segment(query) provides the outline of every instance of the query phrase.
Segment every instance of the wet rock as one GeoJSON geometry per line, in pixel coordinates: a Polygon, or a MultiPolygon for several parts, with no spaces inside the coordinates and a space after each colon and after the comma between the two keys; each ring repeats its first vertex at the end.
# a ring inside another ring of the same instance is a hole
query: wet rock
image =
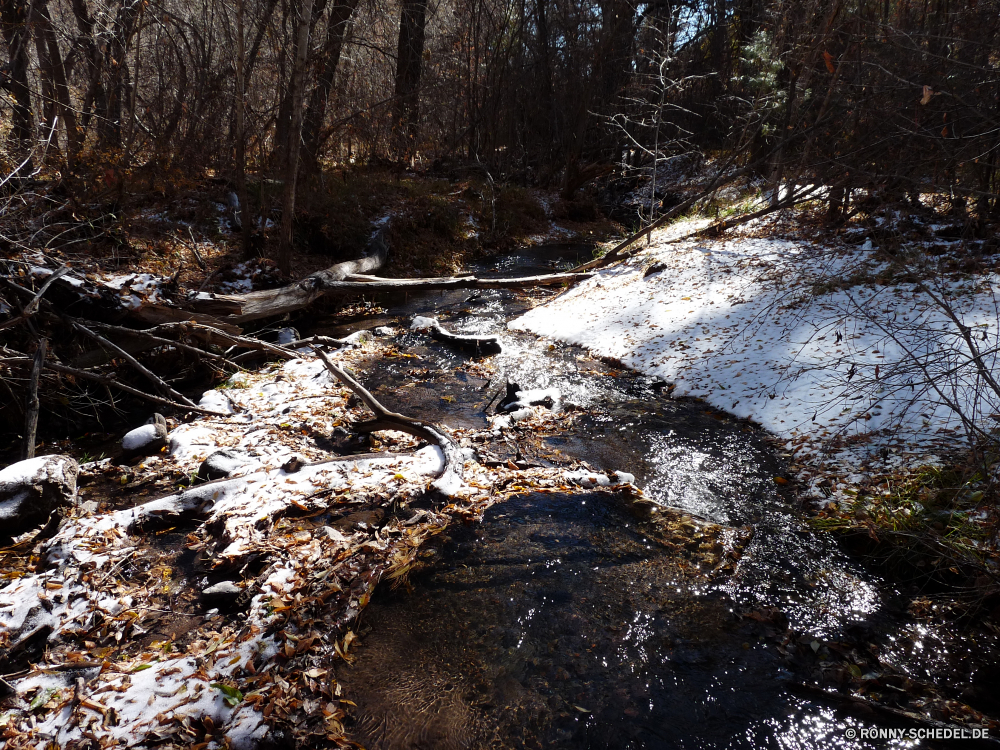
{"type": "Polygon", "coordinates": [[[371,436],[367,433],[354,434],[342,427],[338,426],[333,428],[329,439],[324,448],[337,455],[347,455],[366,452],[371,449],[371,436]]]}
{"type": "Polygon", "coordinates": [[[645,279],[652,275],[662,272],[668,268],[667,264],[659,261],[657,261],[646,267],[643,275],[645,279]]]}
{"type": "Polygon", "coordinates": [[[79,466],[73,458],[60,455],[51,455],[29,459],[13,464],[0,471],[0,528],[5,533],[15,533],[31,525],[41,523],[58,507],[71,504],[76,498],[79,466]]]}
{"type": "Polygon", "coordinates": [[[139,457],[151,455],[158,452],[167,445],[168,433],[166,422],[163,416],[157,413],[144,425],[129,432],[123,437],[121,445],[122,449],[122,459],[127,461],[139,457]]]}
{"type": "Polygon", "coordinates": [[[254,460],[247,451],[234,448],[226,448],[215,451],[204,460],[199,467],[198,476],[204,480],[212,480],[225,478],[241,467],[251,464],[254,460]]]}
{"type": "Polygon", "coordinates": [[[224,609],[235,605],[243,592],[241,588],[231,581],[223,581],[210,586],[202,591],[202,601],[208,606],[224,609]]]}

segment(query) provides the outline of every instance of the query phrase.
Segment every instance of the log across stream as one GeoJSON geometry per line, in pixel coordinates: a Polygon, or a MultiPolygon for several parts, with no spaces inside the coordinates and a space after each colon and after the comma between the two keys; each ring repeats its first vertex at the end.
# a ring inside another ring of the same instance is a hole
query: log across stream
{"type": "MultiPolygon", "coordinates": [[[[788,667],[788,651],[843,639],[848,631],[877,629],[890,619],[882,586],[825,537],[808,531],[773,478],[782,474],[782,461],[762,431],[694,402],[670,399],[660,384],[591,359],[583,352],[506,331],[506,321],[530,304],[509,290],[412,295],[380,317],[329,329],[320,322],[315,332],[343,337],[355,328],[405,322],[414,315],[435,315],[453,332],[500,335],[503,352],[492,359],[493,379],[454,369],[467,358],[421,333],[407,333],[397,345],[407,355],[373,362],[366,383],[388,407],[452,425],[485,426],[483,408],[503,380],[559,392],[556,409],[582,410],[574,430],[546,444],[601,469],[630,471],[650,498],[719,523],[746,529],[749,538],[731,574],[712,582],[695,573],[609,497],[526,493],[490,509],[481,525],[453,530],[423,556],[429,567],[411,578],[412,590],[381,588],[361,619],[361,644],[353,663],[339,668],[337,677],[357,706],[347,726],[352,737],[369,749],[496,747],[633,748],[744,747],[884,747],[885,743],[846,739],[845,730],[865,727],[855,711],[837,712],[836,701],[802,695],[800,680],[788,667]]],[[[500,272],[526,273],[559,257],[575,263],[572,246],[506,261],[500,272]]],[[[497,461],[532,460],[531,440],[514,438],[497,461]]],[[[880,726],[910,726],[881,716],[880,726]]]]}

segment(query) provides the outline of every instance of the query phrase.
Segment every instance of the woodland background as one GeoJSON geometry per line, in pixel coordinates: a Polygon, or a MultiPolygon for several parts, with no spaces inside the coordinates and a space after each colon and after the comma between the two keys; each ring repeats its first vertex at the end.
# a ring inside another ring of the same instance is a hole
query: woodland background
{"type": "MultiPolygon", "coordinates": [[[[331,167],[367,164],[477,169],[492,180],[559,188],[570,201],[586,186],[594,195],[616,178],[644,175],[682,155],[687,166],[711,154],[793,194],[796,183],[826,185],[830,218],[839,221],[869,204],[943,192],[974,234],[997,209],[997,148],[1000,143],[1000,10],[995,0],[843,0],[650,2],[562,0],[202,0],[95,2],[91,0],[1,0],[0,18],[7,63],[2,67],[5,191],[19,191],[34,177],[54,172],[69,195],[88,202],[205,175],[225,177],[255,220],[241,222],[246,250],[269,211],[286,217],[268,250],[287,271],[297,189],[331,167]],[[266,184],[280,188],[268,204],[266,184]]],[[[635,224],[671,206],[671,195],[654,179],[646,215],[630,217],[635,224]]]]}

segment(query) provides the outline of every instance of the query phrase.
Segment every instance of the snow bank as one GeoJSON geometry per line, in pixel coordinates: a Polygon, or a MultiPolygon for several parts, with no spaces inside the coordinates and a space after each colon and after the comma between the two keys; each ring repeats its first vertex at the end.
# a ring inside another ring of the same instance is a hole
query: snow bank
{"type": "MultiPolygon", "coordinates": [[[[874,457],[891,463],[930,461],[957,443],[960,422],[946,400],[970,410],[976,387],[975,373],[960,372],[938,378],[942,392],[934,389],[906,353],[925,353],[929,346],[958,341],[960,332],[919,284],[877,284],[884,265],[869,248],[827,247],[801,241],[749,238],[669,244],[666,239],[685,230],[675,227],[656,236],[646,252],[621,265],[602,270],[591,279],[512,322],[509,327],[588,347],[593,353],[616,359],[630,367],[676,384],[675,395],[701,398],[718,408],[755,421],[786,441],[786,448],[805,464],[834,466],[849,474],[874,457]]],[[[983,343],[988,367],[994,365],[999,328],[992,287],[998,280],[993,275],[979,280],[942,282],[937,292],[952,301],[961,320],[983,343]]],[[[1000,409],[987,398],[985,413],[1000,409]]]]}

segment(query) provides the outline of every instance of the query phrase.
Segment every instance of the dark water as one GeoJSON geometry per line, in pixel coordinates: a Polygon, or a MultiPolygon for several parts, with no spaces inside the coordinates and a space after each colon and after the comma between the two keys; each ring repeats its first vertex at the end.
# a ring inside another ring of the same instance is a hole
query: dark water
{"type": "MultiPolygon", "coordinates": [[[[354,738],[371,750],[403,748],[558,747],[574,748],[885,747],[907,744],[850,742],[844,732],[863,725],[788,690],[790,674],[757,623],[738,614],[776,605],[796,631],[831,639],[858,622],[877,623],[884,605],[878,582],[859,569],[827,539],[805,530],[773,479],[782,473],[781,459],[759,430],[692,401],[675,401],[655,390],[651,380],[596,361],[581,350],[506,331],[506,322],[534,303],[514,291],[490,291],[430,294],[393,305],[382,319],[317,331],[341,336],[352,328],[405,323],[415,314],[437,315],[448,328],[465,333],[500,333],[505,351],[494,358],[498,374],[491,378],[453,370],[467,359],[420,334],[402,333],[393,342],[406,357],[380,359],[366,374],[366,383],[388,407],[455,426],[481,427],[488,422],[482,408],[507,379],[532,388],[558,388],[562,403],[585,411],[574,434],[551,440],[549,446],[601,469],[629,471],[650,498],[722,524],[750,527],[754,534],[732,576],[715,585],[690,574],[611,498],[594,496],[527,495],[491,508],[481,526],[451,530],[431,571],[414,578],[412,593],[381,591],[365,612],[363,645],[354,664],[337,674],[357,707],[354,738]]],[[[517,276],[545,272],[589,256],[589,249],[562,246],[504,260],[497,267],[477,270],[517,276]]]]}

